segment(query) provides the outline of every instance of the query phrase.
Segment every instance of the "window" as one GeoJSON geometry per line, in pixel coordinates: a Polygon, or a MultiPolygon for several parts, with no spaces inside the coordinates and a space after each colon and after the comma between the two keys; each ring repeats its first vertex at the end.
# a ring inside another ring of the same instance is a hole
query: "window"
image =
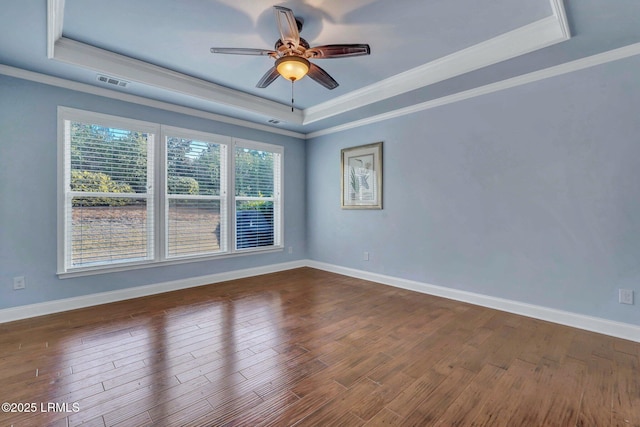
{"type": "Polygon", "coordinates": [[[278,146],[82,111],[59,107],[60,156],[59,275],[128,268],[282,248],[281,182],[283,149],[278,146]]]}
{"type": "Polygon", "coordinates": [[[236,214],[235,231],[235,241],[237,250],[267,246],[280,245],[280,186],[281,153],[272,146],[246,141],[236,141],[235,146],[235,210],[236,214]]]}
{"type": "Polygon", "coordinates": [[[97,117],[90,121],[79,114],[77,118],[64,121],[64,199],[63,203],[64,229],[64,271],[77,268],[151,260],[154,256],[154,212],[153,175],[154,143],[158,127],[141,122],[102,121],[97,117]]]}
{"type": "Polygon", "coordinates": [[[166,258],[220,253],[225,252],[227,245],[226,233],[227,225],[227,145],[210,140],[211,135],[195,135],[188,131],[172,129],[165,131],[166,151],[166,199],[165,208],[166,258]]]}

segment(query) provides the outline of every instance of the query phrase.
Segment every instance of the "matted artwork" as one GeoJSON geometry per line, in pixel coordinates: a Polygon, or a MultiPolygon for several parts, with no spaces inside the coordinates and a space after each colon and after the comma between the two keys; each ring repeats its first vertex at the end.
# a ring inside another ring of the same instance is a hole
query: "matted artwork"
{"type": "Polygon", "coordinates": [[[347,148],[341,150],[341,168],[342,174],[341,178],[342,196],[341,207],[344,209],[382,209],[382,142],[355,147],[347,148]]]}

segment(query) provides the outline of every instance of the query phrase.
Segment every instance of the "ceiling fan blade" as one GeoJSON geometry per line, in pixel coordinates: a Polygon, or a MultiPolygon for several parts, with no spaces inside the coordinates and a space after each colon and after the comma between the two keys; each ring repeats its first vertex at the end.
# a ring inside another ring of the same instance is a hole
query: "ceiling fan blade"
{"type": "Polygon", "coordinates": [[[270,70],[266,72],[259,82],[257,83],[256,87],[261,88],[265,88],[267,87],[280,76],[275,66],[270,69],[270,70]]]}
{"type": "Polygon", "coordinates": [[[210,48],[210,53],[223,54],[247,55],[266,56],[275,55],[276,52],[269,50],[262,49],[242,48],[231,48],[215,47],[210,48]]]}
{"type": "Polygon", "coordinates": [[[326,71],[314,64],[310,62],[310,67],[307,75],[312,79],[326,88],[332,90],[339,86],[339,85],[326,71]]]}
{"type": "Polygon", "coordinates": [[[314,47],[307,50],[305,56],[318,59],[359,56],[370,55],[370,46],[367,44],[336,44],[334,45],[327,45],[314,47]]]}
{"type": "Polygon", "coordinates": [[[279,6],[274,6],[277,23],[281,37],[281,41],[287,46],[296,50],[300,42],[300,37],[297,22],[291,9],[279,6]]]}

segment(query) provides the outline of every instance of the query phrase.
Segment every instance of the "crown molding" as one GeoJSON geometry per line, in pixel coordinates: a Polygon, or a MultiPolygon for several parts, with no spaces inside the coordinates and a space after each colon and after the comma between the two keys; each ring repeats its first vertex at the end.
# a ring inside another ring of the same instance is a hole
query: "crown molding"
{"type": "Polygon", "coordinates": [[[571,33],[566,12],[564,5],[563,0],[550,0],[551,7],[553,12],[553,16],[557,19],[559,27],[562,32],[567,39],[571,38],[571,33]]]}
{"type": "Polygon", "coordinates": [[[324,103],[302,110],[296,109],[293,113],[283,104],[245,93],[144,62],[62,37],[62,30],[65,0],[48,0],[48,35],[47,48],[49,57],[64,62],[156,87],[176,93],[210,101],[295,124],[303,125],[312,123],[441,81],[567,40],[570,36],[563,0],[549,0],[553,15],[436,60],[324,103]]]}
{"type": "Polygon", "coordinates": [[[65,0],[47,0],[47,53],[49,58],[112,75],[121,77],[127,80],[153,86],[176,93],[218,103],[294,124],[302,124],[303,111],[299,109],[290,112],[289,106],[225,87],[214,83],[118,54],[83,43],[63,37],[63,21],[65,0]]]}
{"type": "Polygon", "coordinates": [[[630,45],[544,69],[468,90],[384,113],[307,134],[305,138],[310,139],[359,127],[441,106],[515,87],[569,73],[635,56],[640,55],[640,42],[630,45]]]}
{"type": "MultiPolygon", "coordinates": [[[[213,120],[298,138],[308,139],[339,132],[425,110],[529,83],[640,54],[640,43],[637,43],[549,68],[429,101],[359,120],[305,134],[277,128],[245,120],[237,119],[187,107],[180,106],[160,101],[156,101],[139,96],[131,95],[27,71],[0,65],[0,73],[24,79],[99,95],[213,120]]],[[[570,37],[570,29],[562,0],[550,0],[553,15],[530,25],[528,31],[545,28],[549,31],[547,37],[554,35],[560,39],[570,37]]],[[[64,0],[48,0],[49,14],[48,23],[50,42],[56,33],[62,31],[62,10],[64,6],[64,0]]],[[[309,108],[302,113],[313,113],[313,108],[309,108]]],[[[235,95],[239,92],[230,91],[235,95]]],[[[376,90],[381,90],[376,85],[376,90]]]]}
{"type": "Polygon", "coordinates": [[[291,112],[288,106],[259,97],[238,91],[161,67],[66,38],[62,36],[55,44],[54,59],[63,62],[104,73],[120,77],[126,80],[156,87],[161,89],[207,101],[213,101],[217,103],[288,122],[298,124],[302,124],[302,110],[291,112]]]}
{"type": "Polygon", "coordinates": [[[65,0],[47,0],[47,55],[50,59],[54,57],[55,43],[57,41],[62,37],[64,10],[65,0]]]}
{"type": "Polygon", "coordinates": [[[249,121],[213,113],[189,107],[182,106],[166,102],[120,92],[110,89],[98,87],[48,75],[25,70],[18,68],[0,64],[0,75],[4,75],[20,79],[90,94],[123,101],[196,117],[267,132],[280,135],[303,139],[305,138],[305,134],[278,128],[249,121]]]}
{"type": "Polygon", "coordinates": [[[561,75],[635,56],[640,54],[640,42],[619,48],[509,79],[465,91],[363,119],[305,134],[287,130],[191,108],[107,89],[21,69],[0,64],[0,74],[63,88],[166,110],[179,113],[282,135],[305,139],[310,139],[343,131],[445,105],[510,88],[561,75]]]}
{"type": "Polygon", "coordinates": [[[352,110],[439,82],[540,49],[566,40],[570,37],[559,21],[556,14],[511,31],[470,47],[456,52],[350,93],[318,105],[305,109],[303,124],[310,124],[352,110]]]}

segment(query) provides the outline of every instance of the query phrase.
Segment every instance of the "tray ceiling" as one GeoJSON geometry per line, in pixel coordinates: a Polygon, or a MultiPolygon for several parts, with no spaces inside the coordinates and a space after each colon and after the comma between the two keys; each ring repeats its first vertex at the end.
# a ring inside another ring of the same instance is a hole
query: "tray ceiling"
{"type": "MultiPolygon", "coordinates": [[[[272,58],[213,54],[208,51],[211,46],[271,49],[278,38],[272,3],[261,0],[157,0],[153,2],[137,0],[47,0],[25,0],[5,5],[6,12],[0,21],[5,31],[15,33],[13,38],[0,43],[0,63],[92,86],[112,89],[124,95],[137,96],[281,129],[307,134],[417,104],[452,95],[463,90],[492,83],[491,74],[506,79],[538,70],[539,64],[552,66],[591,54],[580,41],[569,40],[584,21],[589,32],[598,28],[588,28],[591,10],[577,8],[575,23],[560,0],[470,2],[463,0],[407,0],[400,2],[361,0],[334,2],[323,0],[292,1],[276,4],[291,8],[305,22],[301,35],[312,45],[340,43],[369,43],[372,51],[370,56],[334,59],[314,60],[341,84],[331,92],[306,77],[294,84],[296,110],[290,111],[291,84],[281,78],[265,89],[255,88],[256,83],[273,64],[272,58]],[[127,82],[126,87],[110,85],[98,79],[99,74],[127,82]],[[538,54],[543,61],[529,61],[538,54]]],[[[637,30],[623,22],[618,42],[607,35],[610,47],[621,44],[624,35],[631,42],[637,42],[637,30]]],[[[597,1],[585,0],[585,6],[597,11],[597,1]]],[[[627,1],[626,12],[637,10],[636,2],[627,1]]]]}

